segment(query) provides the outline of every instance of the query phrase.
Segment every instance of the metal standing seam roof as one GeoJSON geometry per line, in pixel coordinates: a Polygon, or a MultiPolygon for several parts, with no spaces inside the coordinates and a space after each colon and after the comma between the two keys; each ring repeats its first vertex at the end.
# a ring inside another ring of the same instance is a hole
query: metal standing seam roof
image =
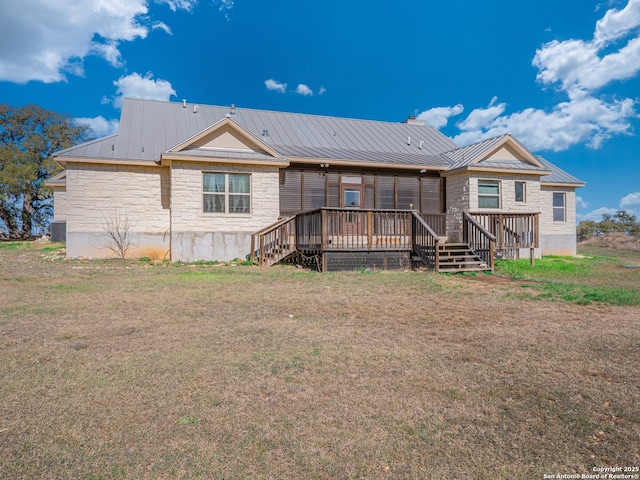
{"type": "Polygon", "coordinates": [[[552,183],[572,185],[580,186],[584,186],[586,182],[584,182],[553,164],[541,156],[537,156],[537,159],[547,168],[552,172],[550,175],[541,177],[541,182],[546,183],[552,183]]]}
{"type": "MultiPolygon", "coordinates": [[[[336,160],[344,160],[393,165],[414,165],[452,170],[464,167],[502,141],[507,134],[481,141],[471,145],[459,147],[434,127],[407,123],[376,121],[229,107],[134,99],[124,99],[118,133],[57,152],[56,157],[104,159],[155,163],[167,151],[228,117],[266,144],[285,157],[336,160]]],[[[274,159],[263,152],[220,152],[192,149],[181,154],[217,158],[255,159],[274,159]]],[[[553,172],[541,178],[545,182],[584,185],[581,181],[539,156],[545,168],[553,172]]],[[[510,168],[540,171],[538,167],[524,162],[502,161],[487,159],[481,165],[492,168],[510,168]]]]}
{"type": "Polygon", "coordinates": [[[283,155],[298,157],[338,159],[396,164],[434,165],[434,156],[457,146],[434,127],[408,124],[248,109],[224,107],[143,100],[124,99],[118,134],[57,152],[57,156],[66,156],[155,162],[165,152],[206,129],[228,116],[252,134],[283,155]]]}

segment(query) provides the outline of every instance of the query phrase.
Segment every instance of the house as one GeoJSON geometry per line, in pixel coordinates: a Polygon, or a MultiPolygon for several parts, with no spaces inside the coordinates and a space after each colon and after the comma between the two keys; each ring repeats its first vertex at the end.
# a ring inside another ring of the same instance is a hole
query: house
{"type": "Polygon", "coordinates": [[[109,229],[124,229],[131,244],[128,256],[180,261],[217,260],[251,257],[266,265],[293,258],[324,270],[347,268],[357,265],[396,268],[417,260],[436,268],[491,268],[494,254],[512,258],[521,255],[576,254],[575,189],[585,184],[529,150],[510,133],[461,148],[437,130],[413,118],[397,123],[352,119],[173,102],[124,99],[118,133],[57,152],[54,157],[65,169],[47,182],[54,192],[54,219],[51,230],[53,239],[66,240],[67,257],[111,257],[109,229]]]}

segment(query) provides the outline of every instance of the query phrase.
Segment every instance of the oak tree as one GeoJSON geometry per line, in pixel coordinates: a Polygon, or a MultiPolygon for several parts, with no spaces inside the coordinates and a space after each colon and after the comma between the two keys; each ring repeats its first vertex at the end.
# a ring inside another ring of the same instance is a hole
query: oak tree
{"type": "Polygon", "coordinates": [[[32,236],[34,232],[48,225],[53,211],[51,193],[44,183],[46,179],[62,169],[51,156],[54,152],[74,145],[88,138],[88,127],[74,125],[69,117],[34,105],[14,107],[4,104],[0,106],[0,237],[15,239],[26,239],[32,236]]]}

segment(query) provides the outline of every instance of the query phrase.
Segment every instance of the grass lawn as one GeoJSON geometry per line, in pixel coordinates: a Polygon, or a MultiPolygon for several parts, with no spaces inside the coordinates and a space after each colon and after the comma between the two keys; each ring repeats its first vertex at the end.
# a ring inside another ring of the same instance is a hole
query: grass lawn
{"type": "Polygon", "coordinates": [[[59,246],[0,243],[0,479],[323,479],[327,478],[416,479],[542,479],[544,474],[593,473],[593,467],[640,465],[640,306],[636,300],[640,286],[640,270],[621,266],[640,262],[637,252],[622,260],[603,256],[577,260],[567,272],[539,261],[535,271],[501,266],[496,275],[460,276],[415,272],[353,272],[320,274],[295,269],[224,265],[153,264],[145,261],[62,261],[59,246]],[[605,287],[618,291],[615,296],[585,297],[605,287]],[[584,288],[580,297],[562,295],[561,289],[584,288]],[[545,295],[544,285],[553,285],[551,295],[545,295]]]}

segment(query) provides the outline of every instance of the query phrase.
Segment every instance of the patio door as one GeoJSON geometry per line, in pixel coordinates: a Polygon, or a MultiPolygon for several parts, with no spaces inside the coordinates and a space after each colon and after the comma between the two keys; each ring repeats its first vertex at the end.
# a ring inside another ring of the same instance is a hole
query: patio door
{"type": "Polygon", "coordinates": [[[364,193],[362,184],[341,184],[341,208],[354,209],[354,211],[343,211],[342,228],[344,235],[359,235],[363,234],[364,226],[364,218],[365,212],[360,211],[363,203],[364,193]]]}

